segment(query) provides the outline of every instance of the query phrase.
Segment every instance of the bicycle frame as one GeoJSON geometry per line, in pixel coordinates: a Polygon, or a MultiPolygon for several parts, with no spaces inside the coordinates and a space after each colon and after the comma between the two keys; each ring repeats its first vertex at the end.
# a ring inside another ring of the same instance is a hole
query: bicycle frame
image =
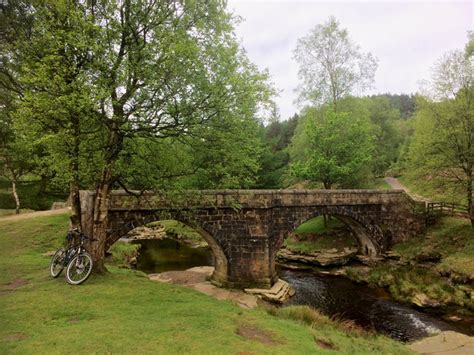
{"type": "MultiPolygon", "coordinates": [[[[79,234],[80,241],[70,246],[65,250],[65,254],[66,254],[63,262],[63,266],[67,266],[70,260],[76,255],[78,255],[84,251],[88,251],[84,248],[84,242],[89,239],[91,240],[93,239],[86,236],[82,233],[78,232],[79,234]]],[[[68,240],[70,240],[74,237],[72,235],[68,234],[68,240]]]]}

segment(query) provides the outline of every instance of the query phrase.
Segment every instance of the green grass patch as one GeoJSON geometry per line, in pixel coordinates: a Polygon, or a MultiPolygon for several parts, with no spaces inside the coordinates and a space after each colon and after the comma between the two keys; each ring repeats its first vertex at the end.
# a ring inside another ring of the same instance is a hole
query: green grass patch
{"type": "Polygon", "coordinates": [[[295,234],[299,235],[312,234],[317,234],[330,233],[334,231],[335,229],[343,227],[344,225],[342,222],[335,218],[330,218],[325,226],[324,222],[324,218],[322,216],[318,216],[307,221],[302,224],[295,230],[295,234]]]}
{"type": "MultiPolygon", "coordinates": [[[[402,353],[407,351],[402,345],[384,337],[368,338],[349,335],[335,326],[309,327],[293,320],[273,316],[262,310],[244,310],[227,301],[219,301],[193,290],[178,286],[149,281],[142,273],[108,264],[109,273],[102,275],[94,275],[82,286],[68,286],[63,278],[51,279],[48,273],[49,258],[42,254],[62,245],[68,224],[68,215],[57,215],[12,222],[0,222],[0,315],[2,325],[0,329],[0,353],[37,354],[42,353],[162,353],[225,354],[229,353],[288,354],[324,352],[314,340],[319,339],[333,343],[341,353],[402,353]],[[246,327],[270,335],[274,342],[270,345],[237,334],[237,330],[246,327]]],[[[114,257],[131,251],[131,245],[118,245],[113,248],[114,257]]]]}
{"type": "Polygon", "coordinates": [[[462,285],[454,285],[447,279],[443,277],[434,270],[420,267],[416,265],[399,266],[385,265],[375,267],[367,274],[363,276],[357,273],[357,268],[347,268],[348,276],[354,279],[367,282],[370,284],[387,288],[394,299],[401,302],[407,303],[411,303],[416,295],[420,294],[424,294],[431,300],[439,302],[444,307],[466,307],[466,309],[474,310],[474,304],[470,298],[470,288],[462,285]]]}
{"type": "Polygon", "coordinates": [[[140,244],[125,242],[117,241],[119,242],[114,243],[108,252],[112,252],[112,256],[108,258],[107,262],[120,267],[124,267],[128,268],[130,264],[129,263],[130,259],[137,256],[138,252],[140,248],[140,244]]]}
{"type": "Polygon", "coordinates": [[[362,188],[368,189],[387,190],[393,189],[392,188],[389,184],[385,182],[383,178],[378,178],[372,180],[368,183],[362,188]]]}
{"type": "Polygon", "coordinates": [[[167,235],[169,235],[178,240],[181,239],[198,243],[205,243],[205,241],[199,232],[187,225],[181,222],[174,220],[160,220],[162,221],[152,222],[147,226],[162,226],[165,230],[167,235]]]}
{"type": "Polygon", "coordinates": [[[474,280],[474,230],[469,221],[464,219],[451,217],[444,217],[434,226],[428,229],[423,235],[413,238],[406,242],[396,245],[393,249],[401,255],[403,259],[411,260],[415,260],[421,255],[441,255],[441,261],[437,266],[438,270],[455,273],[470,278],[474,280]]]}
{"type": "Polygon", "coordinates": [[[319,348],[316,353],[320,353],[324,349],[335,351],[346,354],[350,353],[367,354],[372,352],[379,353],[392,352],[398,354],[405,354],[410,353],[408,349],[401,346],[388,350],[392,345],[392,341],[385,337],[365,330],[357,326],[352,322],[330,318],[316,310],[306,306],[291,306],[287,307],[271,309],[269,313],[281,318],[293,320],[310,327],[315,331],[314,339],[319,348]],[[334,331],[335,329],[339,330],[335,335],[334,331]],[[355,346],[355,340],[359,343],[355,346]]]}
{"type": "Polygon", "coordinates": [[[345,248],[349,248],[357,246],[356,240],[351,234],[348,228],[340,221],[336,218],[333,217],[327,221],[326,227],[322,216],[317,217],[309,220],[299,226],[292,235],[289,236],[284,242],[285,247],[292,251],[304,253],[310,253],[330,249],[336,249],[341,252],[345,248]]]}
{"type": "Polygon", "coordinates": [[[404,175],[398,177],[398,180],[410,190],[414,194],[439,202],[447,202],[465,205],[467,204],[465,193],[459,189],[459,184],[448,184],[444,181],[435,179],[428,180],[417,176],[404,175]]]}

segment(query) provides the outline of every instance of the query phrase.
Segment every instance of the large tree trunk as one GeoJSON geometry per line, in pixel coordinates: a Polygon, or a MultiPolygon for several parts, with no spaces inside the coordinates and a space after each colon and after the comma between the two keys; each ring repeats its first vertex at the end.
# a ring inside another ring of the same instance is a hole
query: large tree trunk
{"type": "Polygon", "coordinates": [[[100,181],[96,189],[94,204],[93,233],[93,237],[97,240],[91,243],[90,251],[94,261],[94,271],[101,273],[107,271],[104,262],[106,238],[107,238],[108,214],[108,202],[111,189],[112,177],[112,170],[110,166],[105,167],[100,181]]]}
{"type": "Polygon", "coordinates": [[[70,219],[72,228],[76,228],[83,232],[81,217],[81,210],[79,190],[79,184],[80,174],[79,170],[80,148],[80,138],[81,134],[80,125],[80,119],[78,116],[72,115],[71,120],[73,130],[72,143],[72,148],[69,154],[70,156],[70,166],[71,176],[69,184],[69,200],[71,204],[71,214],[70,219]]]}
{"type": "Polygon", "coordinates": [[[12,192],[15,202],[16,207],[15,210],[16,214],[19,214],[20,212],[20,202],[18,194],[16,187],[16,178],[15,178],[13,179],[12,180],[12,192]]]}
{"type": "Polygon", "coordinates": [[[79,186],[76,181],[70,181],[70,193],[69,200],[71,204],[71,212],[70,219],[72,228],[77,228],[81,231],[83,231],[81,217],[81,208],[79,190],[79,186]]]}

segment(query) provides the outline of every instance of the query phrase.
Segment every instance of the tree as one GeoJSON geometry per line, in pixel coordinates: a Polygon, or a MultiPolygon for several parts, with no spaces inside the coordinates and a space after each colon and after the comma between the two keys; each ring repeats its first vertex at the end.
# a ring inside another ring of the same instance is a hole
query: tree
{"type": "Polygon", "coordinates": [[[93,89],[91,79],[88,75],[95,60],[94,56],[99,49],[95,38],[100,30],[92,21],[93,16],[86,4],[79,2],[59,1],[55,2],[35,3],[29,8],[34,15],[29,35],[20,37],[11,52],[15,57],[19,67],[15,74],[23,92],[17,103],[17,108],[14,113],[16,129],[27,135],[33,140],[42,144],[48,156],[43,159],[43,171],[52,171],[62,177],[69,186],[71,206],[71,220],[74,227],[81,227],[79,192],[81,185],[80,159],[85,150],[90,150],[91,143],[96,137],[89,138],[90,132],[98,132],[100,128],[96,112],[96,105],[91,96],[93,89]]]}
{"type": "Polygon", "coordinates": [[[261,164],[255,188],[274,189],[284,188],[285,184],[284,180],[287,176],[288,171],[289,157],[288,148],[298,123],[299,116],[296,113],[294,116],[285,121],[274,120],[267,127],[262,127],[261,134],[261,140],[263,144],[263,149],[261,157],[261,164]]]}
{"type": "Polygon", "coordinates": [[[312,108],[303,113],[306,118],[306,140],[308,151],[304,154],[304,158],[293,163],[292,169],[295,176],[315,182],[321,182],[325,189],[330,189],[337,185],[341,187],[355,187],[369,177],[373,150],[374,149],[370,122],[366,117],[345,113],[335,112],[330,108],[326,108],[325,113],[312,108]]]}
{"type": "MultiPolygon", "coordinates": [[[[56,156],[72,154],[67,169],[72,176],[76,175],[82,185],[81,161],[87,156],[97,172],[91,185],[95,187],[93,226],[94,237],[99,240],[90,247],[98,271],[104,270],[103,260],[107,228],[107,203],[110,192],[116,186],[126,187],[131,180],[127,174],[134,170],[125,168],[128,160],[140,165],[149,152],[144,146],[145,142],[168,142],[178,139],[184,144],[208,141],[209,132],[232,132],[224,128],[255,120],[270,95],[266,81],[267,75],[256,70],[240,48],[232,32],[232,18],[225,12],[225,3],[210,1],[172,1],[160,2],[119,0],[113,1],[60,1],[40,3],[36,11],[41,20],[36,22],[32,40],[28,39],[20,47],[27,55],[22,74],[23,81],[28,90],[18,121],[32,115],[38,128],[60,147],[56,156]],[[34,52],[28,52],[28,48],[36,48],[34,52]]],[[[141,179],[141,185],[147,185],[154,179],[141,179]]],[[[153,144],[153,148],[157,153],[159,145],[153,144]]],[[[55,163],[60,164],[62,160],[55,158],[55,163]]]]}
{"type": "Polygon", "coordinates": [[[393,107],[389,99],[385,96],[372,96],[372,97],[359,100],[364,100],[369,110],[373,129],[373,133],[375,140],[372,169],[375,176],[382,177],[393,164],[397,161],[403,141],[400,128],[402,124],[401,114],[399,110],[393,107]]]}
{"type": "Polygon", "coordinates": [[[473,63],[474,57],[469,44],[464,51],[454,51],[447,54],[436,63],[426,99],[420,99],[418,104],[419,108],[416,118],[414,135],[409,148],[409,167],[414,170],[416,175],[426,178],[428,176],[442,183],[445,188],[450,185],[459,191],[463,191],[467,205],[472,225],[474,226],[473,199],[474,153],[474,96],[473,63]]]}
{"type": "Polygon", "coordinates": [[[18,42],[18,38],[26,38],[30,35],[33,20],[33,16],[30,10],[30,5],[28,1],[21,1],[13,0],[0,4],[0,174],[11,183],[13,197],[15,201],[16,213],[20,213],[20,197],[17,189],[17,185],[21,177],[29,173],[35,168],[34,155],[35,147],[29,140],[14,130],[12,116],[17,108],[17,100],[23,96],[23,89],[17,79],[19,63],[13,50],[18,42]]]}
{"type": "Polygon", "coordinates": [[[350,40],[347,30],[340,28],[340,24],[333,16],[325,24],[316,26],[308,35],[298,40],[294,56],[299,65],[298,75],[302,83],[299,87],[300,99],[315,104],[331,103],[336,112],[339,100],[357,91],[361,91],[367,88],[372,84],[377,66],[377,60],[369,53],[361,52],[360,47],[350,40]]]}
{"type": "Polygon", "coordinates": [[[34,160],[34,145],[23,137],[16,136],[10,126],[0,119],[0,175],[7,179],[11,183],[12,193],[15,203],[15,208],[16,214],[19,214],[21,205],[20,198],[17,188],[18,183],[21,178],[32,171],[35,167],[34,160]]]}

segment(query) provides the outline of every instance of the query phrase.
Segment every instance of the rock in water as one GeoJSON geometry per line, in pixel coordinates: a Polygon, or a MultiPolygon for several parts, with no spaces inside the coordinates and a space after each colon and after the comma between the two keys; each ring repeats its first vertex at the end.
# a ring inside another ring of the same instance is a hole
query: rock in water
{"type": "Polygon", "coordinates": [[[341,266],[346,264],[356,256],[357,251],[354,249],[348,249],[342,252],[337,253],[332,250],[328,252],[319,252],[308,254],[300,254],[289,251],[284,249],[278,253],[278,258],[287,261],[294,261],[299,262],[310,265],[323,266],[323,267],[330,266],[341,266]]]}
{"type": "Polygon", "coordinates": [[[412,303],[420,307],[430,307],[435,308],[441,306],[441,303],[435,300],[430,299],[426,294],[422,293],[418,293],[411,299],[412,303]]]}
{"type": "Polygon", "coordinates": [[[245,292],[249,294],[256,295],[264,300],[274,303],[278,303],[280,304],[286,301],[295,294],[295,290],[285,281],[279,279],[272,287],[271,289],[244,289],[244,293],[245,292]]]}

